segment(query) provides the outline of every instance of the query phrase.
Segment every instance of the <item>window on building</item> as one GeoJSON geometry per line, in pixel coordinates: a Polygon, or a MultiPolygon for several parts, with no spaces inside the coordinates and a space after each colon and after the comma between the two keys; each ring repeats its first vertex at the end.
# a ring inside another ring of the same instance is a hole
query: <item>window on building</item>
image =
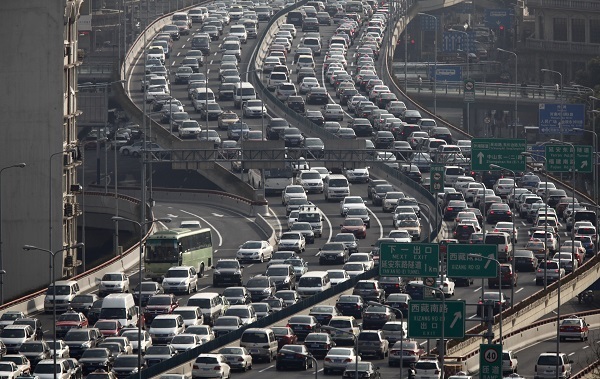
{"type": "Polygon", "coordinates": [[[585,42],[585,20],[583,19],[572,19],[571,22],[571,41],[574,42],[585,42]]]}
{"type": "Polygon", "coordinates": [[[553,19],[553,40],[556,41],[567,41],[567,18],[560,18],[558,17],[553,19]]]}
{"type": "Polygon", "coordinates": [[[600,20],[598,19],[590,19],[589,23],[590,23],[589,29],[590,35],[590,43],[600,43],[600,20]]]}

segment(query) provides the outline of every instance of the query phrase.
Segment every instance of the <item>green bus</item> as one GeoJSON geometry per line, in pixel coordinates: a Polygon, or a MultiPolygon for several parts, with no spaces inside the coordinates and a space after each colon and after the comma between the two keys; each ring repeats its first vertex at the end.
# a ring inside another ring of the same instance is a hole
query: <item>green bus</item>
{"type": "Polygon", "coordinates": [[[147,238],[145,245],[145,255],[144,259],[145,267],[145,276],[156,281],[161,281],[169,268],[177,266],[192,266],[196,268],[199,277],[203,276],[205,270],[211,267],[213,263],[213,248],[210,228],[192,229],[177,228],[158,232],[147,238]]]}

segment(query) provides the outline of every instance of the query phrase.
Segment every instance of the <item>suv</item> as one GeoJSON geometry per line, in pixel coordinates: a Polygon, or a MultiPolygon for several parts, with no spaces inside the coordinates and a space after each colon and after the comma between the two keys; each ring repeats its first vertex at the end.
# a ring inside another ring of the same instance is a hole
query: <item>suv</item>
{"type": "Polygon", "coordinates": [[[362,356],[367,355],[374,355],[379,357],[382,359],[388,355],[389,351],[389,341],[385,339],[384,333],[380,330],[363,330],[359,333],[357,345],[358,349],[358,354],[362,356]]]}
{"type": "Polygon", "coordinates": [[[502,351],[502,372],[505,377],[509,374],[516,373],[518,369],[518,359],[515,353],[509,350],[502,351]]]}
{"type": "Polygon", "coordinates": [[[494,277],[488,278],[488,287],[491,288],[501,286],[507,286],[511,287],[512,286],[517,287],[517,281],[518,277],[516,272],[514,272],[511,264],[501,264],[500,267],[501,278],[499,284],[498,276],[494,277]]]}
{"type": "Polygon", "coordinates": [[[546,276],[547,282],[550,283],[556,281],[565,276],[565,269],[559,265],[558,261],[549,260],[551,261],[544,261],[540,262],[536,270],[536,277],[535,279],[536,285],[543,285],[545,276],[546,276]]]}
{"type": "Polygon", "coordinates": [[[212,268],[214,269],[213,276],[213,286],[216,287],[222,283],[231,284],[239,286],[242,286],[242,275],[244,266],[240,265],[240,263],[235,259],[220,259],[212,268]]]}
{"type": "Polygon", "coordinates": [[[284,289],[291,290],[295,288],[296,282],[296,276],[293,267],[289,264],[274,264],[267,267],[266,275],[271,278],[274,282],[277,290],[284,289]]]}
{"type": "Polygon", "coordinates": [[[179,266],[175,267],[171,267],[166,273],[162,282],[162,286],[165,293],[185,293],[189,294],[198,290],[198,275],[196,269],[191,266],[179,266]]]}
{"type": "Polygon", "coordinates": [[[360,295],[364,299],[382,303],[385,298],[385,291],[381,287],[377,280],[361,280],[356,283],[353,293],[355,295],[360,295]]]}
{"type": "Polygon", "coordinates": [[[304,98],[302,96],[290,95],[291,96],[287,97],[286,103],[289,108],[300,114],[304,114],[305,110],[306,110],[304,98]]]}
{"type": "Polygon", "coordinates": [[[414,369],[415,373],[413,379],[441,379],[441,369],[437,360],[435,359],[421,359],[415,364],[414,369]]]}
{"type": "Polygon", "coordinates": [[[260,301],[266,298],[274,295],[276,291],[276,285],[273,279],[268,276],[261,275],[257,275],[248,280],[246,284],[246,287],[250,293],[252,302],[260,301]]]}
{"type": "Polygon", "coordinates": [[[499,261],[510,262],[512,259],[514,247],[509,234],[504,232],[490,232],[486,234],[484,244],[492,244],[497,246],[498,259],[499,261]]]}
{"type": "Polygon", "coordinates": [[[63,339],[69,347],[69,353],[71,357],[80,358],[84,350],[91,348],[95,348],[104,339],[99,329],[95,328],[86,328],[84,329],[72,329],[68,331],[63,339]]]}
{"type": "Polygon", "coordinates": [[[569,359],[565,353],[547,352],[548,353],[543,353],[539,356],[535,366],[535,372],[534,379],[551,378],[557,378],[556,370],[557,366],[559,367],[558,379],[565,379],[570,377],[572,373],[572,365],[573,361],[569,359]]]}

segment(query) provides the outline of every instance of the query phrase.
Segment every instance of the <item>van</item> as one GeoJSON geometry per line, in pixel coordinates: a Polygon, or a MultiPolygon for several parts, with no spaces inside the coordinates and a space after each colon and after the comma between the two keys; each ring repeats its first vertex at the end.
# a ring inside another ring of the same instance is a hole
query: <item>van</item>
{"type": "Polygon", "coordinates": [[[137,326],[140,319],[139,309],[136,305],[132,293],[120,293],[118,294],[110,294],[105,297],[102,302],[102,307],[100,311],[99,319],[116,319],[124,326],[137,326]]]}
{"type": "Polygon", "coordinates": [[[304,12],[298,10],[294,10],[287,13],[286,22],[287,24],[291,24],[295,26],[300,27],[303,25],[305,14],[304,12]]]}
{"type": "Polygon", "coordinates": [[[248,82],[239,82],[234,84],[234,103],[236,107],[240,107],[242,103],[248,100],[253,100],[257,98],[256,91],[252,84],[248,82]]]}
{"type": "Polygon", "coordinates": [[[217,100],[211,88],[202,87],[198,87],[193,89],[192,94],[192,103],[196,112],[200,112],[201,107],[207,102],[213,102],[217,100]]]}
{"type": "Polygon", "coordinates": [[[217,293],[211,292],[202,293],[196,294],[189,298],[187,302],[187,306],[196,306],[200,308],[202,312],[204,318],[204,322],[210,325],[213,325],[215,320],[219,317],[225,313],[225,305],[222,296],[217,293]]]}
{"type": "Polygon", "coordinates": [[[457,166],[446,166],[445,168],[444,185],[450,187],[451,187],[455,184],[457,179],[459,176],[463,176],[465,172],[464,168],[457,166]]]}
{"type": "Polygon", "coordinates": [[[54,290],[52,285],[48,287],[44,301],[44,308],[45,312],[52,312],[54,305],[55,305],[57,312],[62,312],[68,310],[73,299],[80,291],[78,283],[75,281],[69,280],[55,281],[56,295],[56,305],[54,303],[54,290]]]}
{"type": "Polygon", "coordinates": [[[330,175],[323,179],[324,186],[323,189],[325,200],[329,201],[331,199],[335,200],[338,199],[342,199],[350,195],[350,190],[348,181],[346,177],[338,174],[333,174],[335,175],[330,175]]]}
{"type": "Polygon", "coordinates": [[[300,47],[306,47],[311,48],[312,51],[314,56],[320,56],[321,54],[321,42],[319,38],[307,37],[309,38],[304,38],[302,42],[300,47]]]}
{"type": "Polygon", "coordinates": [[[314,205],[303,205],[299,207],[299,212],[297,222],[306,222],[310,223],[316,238],[320,238],[322,236],[323,224],[322,226],[323,217],[318,207],[314,205]]]}
{"type": "Polygon", "coordinates": [[[250,328],[244,331],[240,339],[240,347],[245,347],[249,352],[253,359],[257,360],[259,359],[263,359],[270,363],[277,355],[278,342],[272,330],[268,328],[250,328]]]}
{"type": "Polygon", "coordinates": [[[497,245],[498,260],[501,262],[510,262],[512,258],[514,247],[509,234],[504,232],[490,232],[485,235],[484,244],[488,244],[497,245]]]}
{"type": "Polygon", "coordinates": [[[313,295],[324,291],[331,288],[331,284],[329,276],[327,272],[323,271],[315,271],[313,272],[309,271],[300,278],[297,285],[297,289],[298,294],[302,297],[308,297],[313,295]]]}
{"type": "Polygon", "coordinates": [[[280,84],[286,83],[290,81],[287,74],[283,72],[274,72],[272,71],[269,76],[267,83],[267,89],[270,91],[274,91],[276,87],[280,84]]]}
{"type": "Polygon", "coordinates": [[[594,227],[597,227],[597,223],[596,220],[597,220],[595,212],[590,210],[580,210],[575,212],[574,220],[575,222],[582,221],[590,221],[594,227]]]}

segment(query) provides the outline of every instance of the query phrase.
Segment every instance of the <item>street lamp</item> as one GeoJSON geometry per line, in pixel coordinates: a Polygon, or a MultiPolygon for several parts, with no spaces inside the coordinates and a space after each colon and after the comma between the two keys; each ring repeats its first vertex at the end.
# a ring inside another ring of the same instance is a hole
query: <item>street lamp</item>
{"type": "Polygon", "coordinates": [[[434,73],[433,77],[434,85],[433,89],[434,101],[434,115],[438,114],[437,113],[437,80],[437,51],[438,45],[437,47],[438,29],[438,18],[435,16],[427,13],[419,12],[418,15],[423,16],[432,17],[435,21],[435,25],[434,48],[434,73]]]}
{"type": "MultiPolygon", "coordinates": [[[[466,36],[466,50],[464,47],[463,49],[466,55],[467,78],[468,79],[470,79],[470,58],[469,60],[470,48],[469,43],[470,43],[469,39],[469,35],[466,31],[462,31],[453,29],[448,30],[451,32],[463,34],[466,36]]],[[[466,102],[467,112],[467,133],[470,134],[470,102],[466,102]]]]}
{"type": "MultiPolygon", "coordinates": [[[[138,293],[140,301],[138,308],[138,313],[141,312],[142,286],[141,284],[143,280],[142,266],[143,256],[143,236],[144,226],[152,224],[156,222],[160,222],[171,223],[171,218],[164,218],[152,219],[144,222],[140,222],[135,220],[119,216],[113,216],[111,219],[116,222],[121,221],[132,223],[139,226],[139,248],[138,283],[139,290],[138,293]]],[[[138,374],[141,379],[141,373],[142,351],[141,347],[142,333],[142,322],[138,320],[138,374]]],[[[145,203],[141,205],[145,208],[145,203]]]]}
{"type": "Polygon", "coordinates": [[[403,350],[404,334],[405,332],[403,315],[402,310],[387,305],[372,301],[367,302],[369,305],[385,307],[395,312],[396,313],[400,314],[401,327],[400,342],[400,360],[399,365],[400,369],[399,378],[402,379],[403,377],[403,350]]]}
{"type": "Polygon", "coordinates": [[[352,336],[354,340],[355,356],[355,379],[358,379],[358,356],[359,358],[358,349],[358,337],[353,333],[352,332],[341,329],[335,327],[322,325],[321,328],[322,330],[331,331],[336,331],[334,332],[350,335],[352,336]]]}
{"type": "Polygon", "coordinates": [[[554,70],[546,69],[541,69],[541,72],[545,72],[552,73],[560,76],[560,92],[556,91],[558,92],[556,93],[560,95],[560,120],[559,129],[560,133],[561,141],[564,139],[563,128],[563,124],[564,102],[564,97],[562,93],[563,89],[563,77],[562,73],[559,72],[554,70]]]}
{"type": "Polygon", "coordinates": [[[7,166],[0,169],[0,300],[0,305],[4,304],[3,278],[5,273],[3,264],[2,243],[2,195],[1,197],[2,186],[1,182],[2,174],[5,170],[13,168],[24,168],[26,165],[26,163],[19,163],[13,165],[7,166]],[[4,273],[1,273],[3,270],[4,273]]]}
{"type": "Polygon", "coordinates": [[[318,362],[314,356],[310,354],[306,354],[286,349],[282,349],[278,352],[283,353],[290,354],[294,354],[302,356],[308,358],[312,360],[314,365],[314,375],[315,379],[319,378],[318,377],[318,362]]]}
{"type": "MultiPolygon", "coordinates": [[[[500,263],[497,259],[482,255],[476,254],[467,254],[468,257],[476,259],[485,259],[489,261],[495,262],[498,268],[497,272],[498,276],[498,290],[499,300],[498,298],[499,306],[499,344],[502,345],[502,311],[503,313],[502,304],[502,300],[503,296],[502,291],[502,282],[501,267],[500,263]]],[[[514,286],[511,282],[511,288],[514,288],[514,286]]],[[[514,298],[510,298],[512,304],[514,298]]],[[[515,270],[512,274],[514,275],[515,270]]]]}
{"type": "MultiPolygon", "coordinates": [[[[57,341],[56,327],[57,319],[56,308],[57,304],[56,297],[56,285],[54,265],[54,259],[56,255],[63,252],[71,249],[83,247],[83,243],[77,243],[77,244],[69,246],[63,248],[53,252],[52,250],[42,248],[30,245],[25,245],[21,248],[26,251],[40,251],[48,253],[50,256],[50,271],[53,293],[53,341],[57,341]]],[[[57,364],[57,355],[58,354],[53,354],[53,362],[55,368],[57,364]]],[[[57,379],[57,374],[56,369],[53,369],[54,379],[57,379]]],[[[54,352],[56,353],[56,347],[54,347],[54,352]]]]}
{"type": "Polygon", "coordinates": [[[513,137],[517,139],[517,134],[518,112],[518,82],[517,78],[518,72],[518,57],[516,52],[511,51],[500,48],[496,48],[498,52],[502,52],[514,55],[515,59],[515,95],[514,118],[514,124],[513,137]]]}
{"type": "Polygon", "coordinates": [[[441,295],[442,303],[441,327],[441,335],[440,358],[442,370],[442,374],[441,377],[444,378],[445,376],[445,331],[444,329],[446,308],[445,303],[445,295],[442,289],[440,288],[425,285],[421,283],[414,283],[413,285],[415,286],[429,289],[433,291],[437,291],[441,295]]]}

